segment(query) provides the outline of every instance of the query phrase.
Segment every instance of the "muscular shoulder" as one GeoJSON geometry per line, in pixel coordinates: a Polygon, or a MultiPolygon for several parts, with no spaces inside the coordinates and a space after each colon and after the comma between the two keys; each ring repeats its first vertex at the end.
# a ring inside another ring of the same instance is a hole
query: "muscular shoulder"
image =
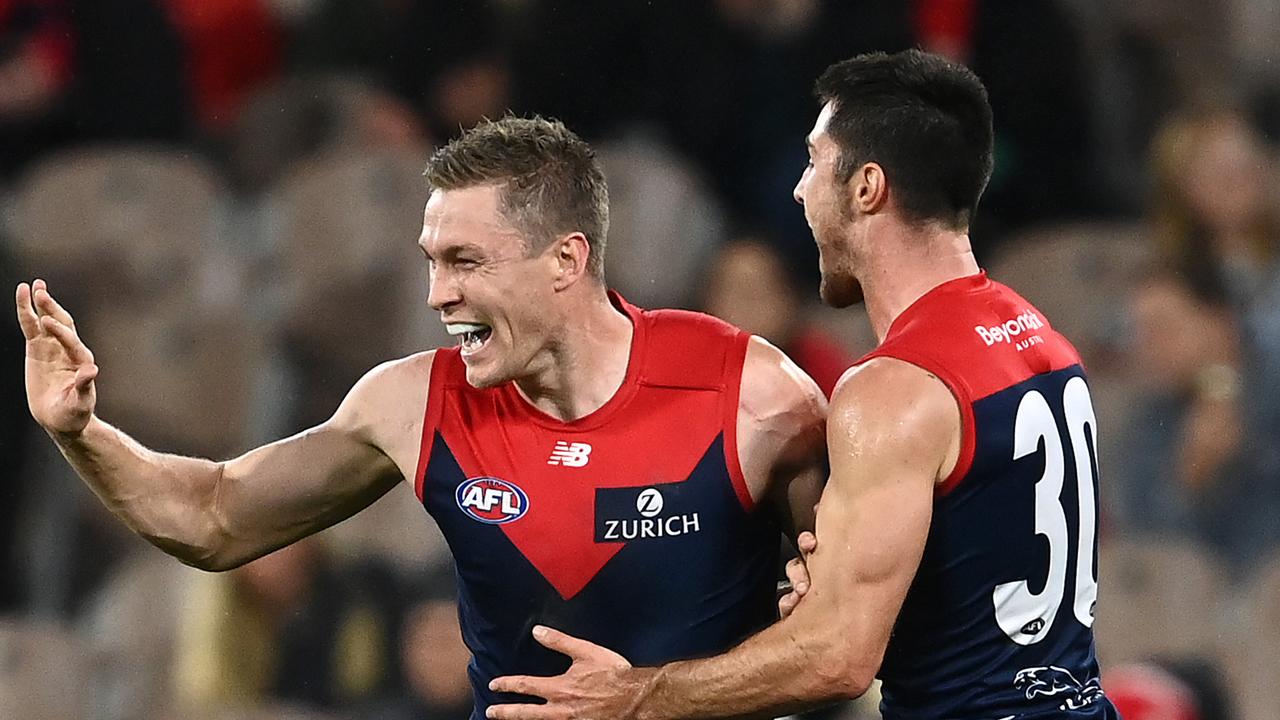
{"type": "Polygon", "coordinates": [[[785,430],[787,426],[821,424],[826,412],[826,400],[815,382],[786,355],[780,350],[760,337],[752,336],[749,341],[743,365],[739,405],[739,416],[752,420],[755,425],[772,430],[785,430]]]}
{"type": "Polygon", "coordinates": [[[920,367],[895,358],[877,357],[846,372],[833,391],[828,416],[828,442],[834,459],[837,452],[863,458],[878,457],[936,464],[937,478],[940,482],[954,465],[959,452],[961,425],[961,414],[956,398],[940,379],[920,367]]]}
{"type": "Polygon", "coordinates": [[[745,477],[754,497],[764,495],[778,465],[806,462],[812,455],[822,453],[826,408],[825,398],[815,382],[786,355],[763,339],[753,336],[749,342],[743,365],[737,423],[739,448],[745,477]]]}
{"type": "Polygon", "coordinates": [[[381,447],[399,442],[399,437],[411,432],[415,426],[420,429],[436,350],[430,350],[383,363],[368,371],[352,388],[330,423],[360,434],[366,440],[381,447]]]}

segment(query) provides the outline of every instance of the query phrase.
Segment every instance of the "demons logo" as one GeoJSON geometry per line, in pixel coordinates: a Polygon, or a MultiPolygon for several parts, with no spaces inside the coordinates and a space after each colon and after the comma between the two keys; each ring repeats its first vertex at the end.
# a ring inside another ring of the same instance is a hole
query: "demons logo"
{"type": "Polygon", "coordinates": [[[525,492],[513,484],[494,477],[480,477],[471,479],[459,486],[456,492],[456,501],[460,509],[475,520],[488,524],[504,524],[517,520],[528,511],[528,498],[525,492]]]}

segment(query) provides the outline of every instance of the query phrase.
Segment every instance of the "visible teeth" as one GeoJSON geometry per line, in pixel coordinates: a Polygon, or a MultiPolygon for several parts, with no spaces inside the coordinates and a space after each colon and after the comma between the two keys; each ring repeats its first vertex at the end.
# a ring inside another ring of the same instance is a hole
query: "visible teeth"
{"type": "Polygon", "coordinates": [[[445,323],[447,333],[454,336],[466,333],[478,333],[488,328],[486,325],[469,323],[445,323]]]}

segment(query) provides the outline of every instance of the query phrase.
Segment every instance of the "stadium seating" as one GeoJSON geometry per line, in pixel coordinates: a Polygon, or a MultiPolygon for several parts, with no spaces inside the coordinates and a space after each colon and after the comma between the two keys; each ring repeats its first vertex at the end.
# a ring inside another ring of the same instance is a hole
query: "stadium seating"
{"type": "Polygon", "coordinates": [[[49,157],[30,171],[17,191],[11,231],[16,249],[25,265],[52,276],[115,285],[123,276],[131,281],[148,283],[148,291],[190,281],[194,261],[213,236],[221,189],[214,173],[195,155],[147,147],[77,149],[49,157]]]}
{"type": "Polygon", "coordinates": [[[1111,538],[1100,546],[1098,566],[1099,592],[1096,626],[1098,655],[1104,666],[1156,658],[1219,658],[1228,645],[1223,621],[1225,604],[1229,588],[1220,562],[1205,549],[1189,541],[1160,538],[1121,538],[1111,538]]]}
{"type": "Polygon", "coordinates": [[[693,168],[663,143],[641,134],[633,134],[618,141],[601,143],[596,149],[610,188],[610,224],[606,256],[606,270],[610,283],[632,302],[647,307],[690,306],[702,264],[724,238],[725,222],[721,209],[693,168]]]}
{"type": "Polygon", "coordinates": [[[1045,314],[1054,327],[1071,339],[1090,368],[1107,362],[1114,356],[1123,333],[1121,312],[1136,275],[1152,257],[1143,226],[1135,224],[1097,222],[1039,228],[1007,243],[1008,250],[988,265],[991,277],[1014,287],[1045,314]]]}
{"type": "MultiPolygon", "coordinates": [[[[455,344],[427,303],[426,262],[415,245],[425,203],[424,158],[398,154],[358,155],[338,153],[303,162],[275,189],[268,204],[274,227],[268,242],[280,275],[264,277],[256,295],[275,305],[279,315],[276,352],[285,352],[282,342],[325,361],[291,369],[295,402],[304,404],[292,422],[315,421],[327,416],[358,376],[380,362],[420,350],[455,344]]],[[[345,554],[370,552],[390,558],[404,568],[420,567],[439,558],[445,550],[439,531],[425,516],[408,485],[402,485],[356,517],[329,531],[336,549],[345,554]]]]}
{"type": "Polygon", "coordinates": [[[56,297],[75,315],[78,327],[102,370],[99,394],[102,413],[131,428],[141,440],[167,449],[209,455],[224,455],[242,448],[255,375],[261,352],[258,327],[245,321],[241,271],[229,242],[218,242],[225,194],[213,171],[194,156],[147,147],[86,149],[54,156],[31,171],[18,194],[12,230],[21,264],[29,274],[47,278],[56,297]]]}
{"type": "Polygon", "coordinates": [[[5,618],[0,620],[0,717],[48,720],[77,720],[87,716],[87,690],[82,681],[84,673],[92,659],[70,631],[57,625],[34,621],[24,621],[5,618]]]}
{"type": "Polygon", "coordinates": [[[358,365],[366,367],[404,351],[448,343],[442,327],[426,306],[426,264],[415,244],[422,221],[426,185],[421,176],[425,158],[398,153],[352,154],[338,153],[303,162],[273,191],[270,206],[276,224],[269,242],[274,249],[280,274],[282,319],[286,327],[301,338],[321,344],[340,361],[358,352],[358,365]]]}
{"type": "Polygon", "coordinates": [[[1280,707],[1280,628],[1280,556],[1274,558],[1249,584],[1243,598],[1244,604],[1233,616],[1235,625],[1226,665],[1232,679],[1232,688],[1242,720],[1274,720],[1280,707]]]}

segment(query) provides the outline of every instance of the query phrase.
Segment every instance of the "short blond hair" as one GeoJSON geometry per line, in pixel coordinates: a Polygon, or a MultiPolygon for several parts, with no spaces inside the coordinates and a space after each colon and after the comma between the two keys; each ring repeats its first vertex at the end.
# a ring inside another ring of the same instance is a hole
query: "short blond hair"
{"type": "Polygon", "coordinates": [[[563,234],[581,231],[590,246],[588,272],[603,280],[605,247],[609,221],[607,183],[591,146],[559,121],[536,116],[529,118],[509,116],[496,121],[483,122],[434,152],[424,173],[432,190],[451,190],[491,184],[501,185],[500,209],[506,219],[525,236],[530,251],[536,251],[563,234]]]}

